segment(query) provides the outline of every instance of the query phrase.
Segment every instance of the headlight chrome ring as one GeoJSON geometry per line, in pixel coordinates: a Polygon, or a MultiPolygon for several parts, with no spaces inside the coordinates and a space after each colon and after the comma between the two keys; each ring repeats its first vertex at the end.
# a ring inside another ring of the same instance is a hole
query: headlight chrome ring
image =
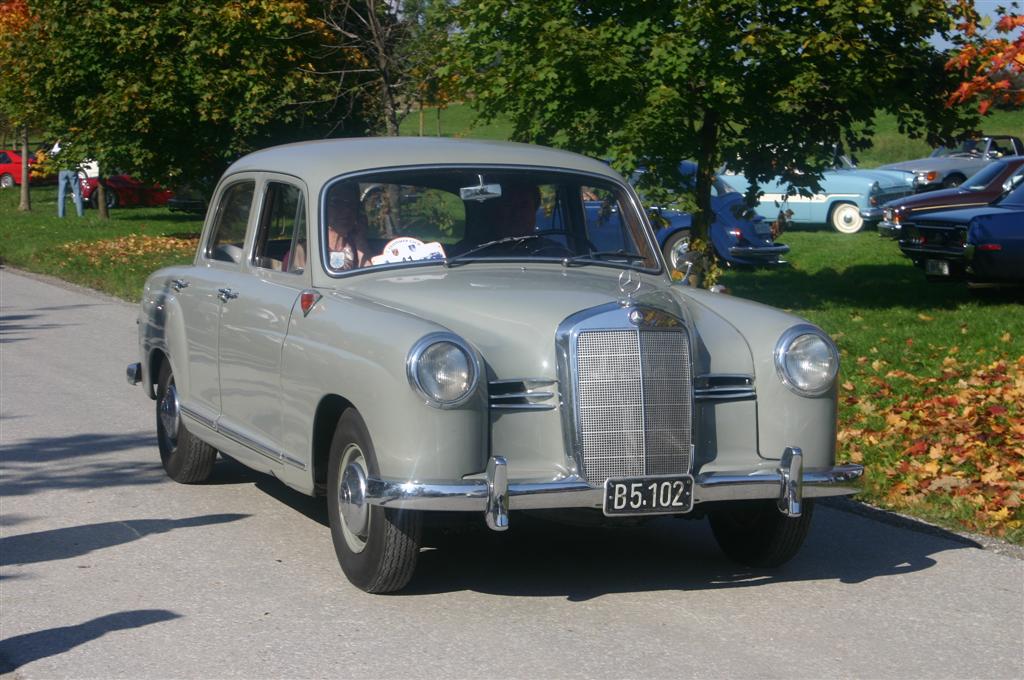
{"type": "Polygon", "coordinates": [[[825,394],[832,388],[838,374],[840,361],[837,349],[829,336],[816,327],[809,324],[801,324],[792,327],[784,332],[777,343],[774,354],[774,361],[779,377],[788,388],[800,396],[813,397],[825,394]]]}
{"type": "Polygon", "coordinates": [[[409,351],[406,364],[408,380],[415,391],[423,397],[430,406],[441,409],[455,409],[469,400],[476,390],[482,370],[479,356],[463,339],[452,333],[437,332],[428,334],[418,340],[409,351]]]}

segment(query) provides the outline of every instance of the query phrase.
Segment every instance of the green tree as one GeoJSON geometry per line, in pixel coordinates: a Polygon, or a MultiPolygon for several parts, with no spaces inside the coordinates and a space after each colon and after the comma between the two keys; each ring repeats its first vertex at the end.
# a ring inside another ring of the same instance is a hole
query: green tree
{"type": "MultiPolygon", "coordinates": [[[[231,160],[256,147],[337,133],[339,122],[317,71],[345,58],[335,53],[312,64],[312,56],[331,36],[314,16],[320,5],[301,0],[170,0],[142,3],[129,0],[30,0],[31,19],[22,30],[17,49],[0,47],[0,67],[5,73],[0,90],[33,116],[33,126],[62,139],[63,153],[99,161],[102,173],[119,170],[173,186],[188,184],[208,188],[231,160]]],[[[357,113],[341,122],[361,132],[357,113]]]]}
{"type": "Polygon", "coordinates": [[[505,0],[463,0],[451,9],[457,30],[453,33],[449,71],[462,73],[462,85],[485,119],[503,113],[513,121],[515,139],[559,146],[596,156],[610,155],[616,168],[627,173],[643,163],[646,181],[671,190],[678,188],[677,163],[686,157],[698,161],[694,249],[700,252],[695,274],[700,285],[711,271],[708,244],[712,174],[726,160],[756,183],[780,174],[794,186],[814,188],[838,141],[853,151],[867,147],[877,110],[894,112],[902,131],[937,143],[974,124],[964,111],[944,106],[955,79],[943,69],[944,59],[926,38],[948,27],[947,0],[832,0],[808,3],[785,0],[646,0],[616,1],[539,0],[509,3],[505,0]]]}

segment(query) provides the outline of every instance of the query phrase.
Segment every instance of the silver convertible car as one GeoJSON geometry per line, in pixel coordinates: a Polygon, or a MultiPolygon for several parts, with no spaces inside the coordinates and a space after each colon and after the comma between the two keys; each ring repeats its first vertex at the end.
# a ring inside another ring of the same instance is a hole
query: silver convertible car
{"type": "Polygon", "coordinates": [[[640,202],[628,184],[602,162],[544,147],[415,137],[319,141],[271,148],[242,157],[228,169],[215,190],[194,264],[159,270],[145,284],[139,316],[140,362],[128,365],[128,379],[154,400],[160,456],[168,476],[186,484],[208,479],[219,452],[307,494],[326,496],[334,545],[342,569],[353,584],[369,592],[395,591],[409,583],[421,549],[424,515],[440,520],[476,512],[495,532],[509,529],[519,513],[536,511],[555,519],[582,514],[606,523],[628,524],[656,516],[707,517],[725,554],[750,565],[777,566],[795,555],[808,531],[815,497],[853,493],[861,466],[835,464],[838,353],[827,334],[802,319],[752,302],[682,286],[670,276],[640,202]]]}

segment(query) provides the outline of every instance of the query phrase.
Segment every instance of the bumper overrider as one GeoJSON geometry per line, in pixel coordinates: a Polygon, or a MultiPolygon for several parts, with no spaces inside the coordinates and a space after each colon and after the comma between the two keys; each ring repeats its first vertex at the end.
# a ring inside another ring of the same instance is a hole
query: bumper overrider
{"type": "MultiPolygon", "coordinates": [[[[485,479],[460,480],[449,483],[424,484],[412,481],[384,480],[364,477],[355,470],[343,478],[341,504],[356,509],[371,505],[412,510],[484,512],[488,527],[499,532],[509,527],[509,510],[576,508],[603,508],[604,488],[592,485],[577,476],[548,482],[509,483],[506,458],[494,455],[488,462],[485,479]]],[[[716,501],[733,501],[755,499],[776,499],[780,512],[789,517],[800,516],[802,499],[807,498],[854,494],[859,490],[853,484],[863,473],[863,466],[850,464],[820,469],[804,469],[800,448],[791,447],[785,450],[777,468],[755,470],[748,472],[705,472],[694,475],[693,496],[694,504],[716,501]]]]}

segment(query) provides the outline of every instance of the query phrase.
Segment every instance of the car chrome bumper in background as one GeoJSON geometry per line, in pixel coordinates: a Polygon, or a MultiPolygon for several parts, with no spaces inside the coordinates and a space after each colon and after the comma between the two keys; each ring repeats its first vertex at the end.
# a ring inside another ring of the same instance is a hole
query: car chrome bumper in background
{"type": "Polygon", "coordinates": [[[862,209],[859,212],[862,219],[869,223],[881,220],[883,215],[883,209],[880,207],[872,207],[874,208],[862,209]]]}
{"type": "Polygon", "coordinates": [[[728,249],[731,256],[739,258],[765,260],[773,259],[777,257],[788,253],[790,250],[789,246],[784,244],[769,246],[733,246],[728,249]]]}
{"type": "MultiPolygon", "coordinates": [[[[484,511],[488,527],[499,531],[508,528],[508,510],[574,508],[602,508],[604,487],[595,487],[577,476],[548,482],[520,483],[508,481],[507,460],[497,455],[488,462],[486,479],[462,480],[441,484],[426,484],[409,481],[405,482],[369,478],[365,480],[364,499],[367,504],[414,510],[449,511],[484,511]]],[[[777,499],[781,513],[799,517],[802,498],[853,494],[859,490],[851,484],[863,474],[863,465],[844,465],[821,469],[803,469],[801,450],[788,447],[775,470],[755,470],[748,472],[705,472],[694,475],[694,503],[756,499],[777,499]]]]}
{"type": "Polygon", "coordinates": [[[899,224],[883,220],[877,224],[877,230],[880,236],[892,238],[899,238],[901,231],[901,225],[899,224]]]}

